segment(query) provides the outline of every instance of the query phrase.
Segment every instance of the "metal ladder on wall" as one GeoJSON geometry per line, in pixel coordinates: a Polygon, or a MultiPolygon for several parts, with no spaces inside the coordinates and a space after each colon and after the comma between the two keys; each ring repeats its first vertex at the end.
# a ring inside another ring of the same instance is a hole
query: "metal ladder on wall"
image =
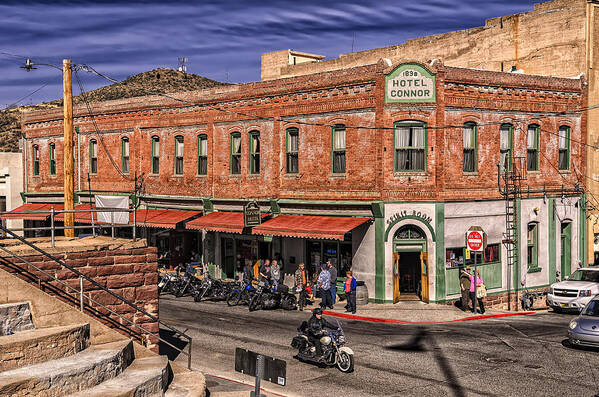
{"type": "MultiPolygon", "coordinates": [[[[505,200],[506,231],[503,235],[503,243],[506,247],[507,271],[508,283],[507,281],[508,299],[508,310],[512,310],[512,290],[511,288],[514,271],[520,271],[518,266],[520,254],[519,243],[517,229],[519,226],[519,216],[517,206],[517,199],[522,195],[522,187],[521,182],[526,179],[526,158],[522,157],[517,157],[513,159],[511,169],[502,169],[498,165],[498,174],[499,190],[505,200]]],[[[519,290],[519,286],[515,285],[515,291],[516,297],[515,301],[517,306],[519,290]]]]}

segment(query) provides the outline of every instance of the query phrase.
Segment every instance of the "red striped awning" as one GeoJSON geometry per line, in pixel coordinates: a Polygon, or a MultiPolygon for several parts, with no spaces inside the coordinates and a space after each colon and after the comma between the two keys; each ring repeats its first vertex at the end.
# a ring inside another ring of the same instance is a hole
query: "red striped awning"
{"type": "MultiPolygon", "coordinates": [[[[213,212],[186,223],[186,228],[190,229],[214,231],[234,233],[242,234],[244,227],[244,216],[243,212],[226,212],[213,212]]],[[[262,219],[268,215],[266,214],[262,214],[262,219]]]]}
{"type": "MultiPolygon", "coordinates": [[[[177,224],[193,217],[201,213],[197,211],[179,210],[138,209],[136,215],[136,222],[137,226],[144,227],[168,228],[175,229],[177,224]]],[[[97,224],[97,213],[93,212],[77,212],[75,215],[75,222],[91,224],[92,216],[97,224]]],[[[90,209],[90,204],[80,204],[75,207],[75,210],[84,211],[90,209]]],[[[133,212],[129,212],[129,224],[133,226],[133,212]]],[[[56,220],[64,220],[64,214],[60,214],[56,220]]],[[[96,210],[95,205],[91,205],[91,209],[96,210]]]]}
{"type": "Polygon", "coordinates": [[[353,229],[372,219],[365,217],[345,217],[323,216],[295,215],[282,214],[261,224],[253,228],[252,234],[285,236],[289,237],[312,238],[323,239],[344,240],[344,235],[353,229]]]}
{"type": "MultiPolygon", "coordinates": [[[[59,211],[64,209],[64,205],[56,203],[49,204],[43,203],[28,203],[22,205],[7,213],[1,216],[2,219],[12,219],[33,220],[44,221],[51,215],[50,211],[53,206],[55,211],[59,211]],[[14,212],[22,212],[24,211],[46,211],[40,213],[20,214],[14,212]]],[[[55,219],[57,219],[59,214],[58,213],[55,219]]]]}

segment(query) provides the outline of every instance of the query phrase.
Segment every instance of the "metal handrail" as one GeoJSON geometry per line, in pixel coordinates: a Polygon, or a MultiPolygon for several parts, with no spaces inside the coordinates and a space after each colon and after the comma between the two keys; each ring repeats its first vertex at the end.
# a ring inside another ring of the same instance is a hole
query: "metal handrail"
{"type": "MultiPolygon", "coordinates": [[[[19,236],[12,231],[6,228],[0,222],[0,229],[11,235],[18,240],[79,276],[80,280],[81,290],[79,291],[65,283],[61,280],[32,264],[25,259],[0,246],[1,250],[19,259],[43,273],[52,279],[80,294],[80,297],[84,296],[82,285],[83,278],[105,292],[120,300],[132,308],[172,331],[174,335],[178,335],[184,338],[188,341],[188,352],[183,351],[183,349],[176,347],[156,334],[138,325],[96,301],[88,295],[87,300],[95,303],[144,332],[155,337],[181,353],[187,355],[188,359],[188,368],[191,369],[191,355],[192,337],[165,323],[127,299],[119,295],[90,278],[69,265],[19,236]]],[[[83,307],[83,302],[81,297],[81,305],[83,307]]],[[[40,281],[42,278],[36,275],[40,281]]]]}

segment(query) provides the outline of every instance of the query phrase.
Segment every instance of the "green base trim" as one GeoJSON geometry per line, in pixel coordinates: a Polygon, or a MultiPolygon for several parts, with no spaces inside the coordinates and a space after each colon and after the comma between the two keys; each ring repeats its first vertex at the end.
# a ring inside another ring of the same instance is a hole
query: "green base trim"
{"type": "Polygon", "coordinates": [[[555,198],[549,198],[548,207],[548,223],[549,227],[548,246],[548,254],[549,258],[548,269],[549,282],[552,283],[556,282],[556,242],[557,244],[556,235],[555,204],[555,198]]]}
{"type": "MultiPolygon", "coordinates": [[[[435,224],[437,232],[437,239],[435,243],[435,296],[431,297],[429,292],[429,298],[434,298],[434,301],[438,301],[446,296],[446,288],[445,251],[445,247],[444,238],[445,234],[444,223],[445,219],[444,210],[445,203],[435,203],[435,224]]],[[[430,267],[430,263],[433,258],[429,258],[429,269],[430,267]]]]}
{"type": "Polygon", "coordinates": [[[372,213],[375,218],[375,266],[375,299],[382,301],[385,300],[385,244],[384,238],[385,228],[384,220],[385,212],[385,207],[383,202],[372,203],[372,213]]]}
{"type": "Polygon", "coordinates": [[[539,267],[532,267],[527,270],[527,273],[535,273],[540,272],[543,270],[539,267]]]}
{"type": "Polygon", "coordinates": [[[393,303],[393,300],[382,299],[374,298],[369,298],[368,301],[370,303],[380,304],[387,303],[393,303]]]}
{"type": "MultiPolygon", "coordinates": [[[[544,288],[549,288],[551,284],[543,284],[545,285],[533,286],[525,288],[520,288],[518,291],[519,296],[520,296],[525,292],[528,290],[536,290],[544,288]]],[[[446,302],[450,302],[455,301],[460,299],[462,297],[458,294],[455,294],[455,298],[451,298],[447,297],[441,300],[438,300],[437,303],[446,302]]],[[[505,294],[509,291],[506,290],[501,290],[499,291],[488,292],[486,296],[492,296],[496,295],[505,294]]],[[[513,294],[517,293],[516,292],[515,290],[511,290],[512,295],[513,294]]]]}

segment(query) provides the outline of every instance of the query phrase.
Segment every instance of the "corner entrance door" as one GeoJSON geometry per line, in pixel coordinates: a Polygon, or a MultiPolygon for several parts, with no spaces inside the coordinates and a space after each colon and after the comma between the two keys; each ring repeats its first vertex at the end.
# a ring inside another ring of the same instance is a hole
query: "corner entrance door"
{"type": "Polygon", "coordinates": [[[428,252],[420,252],[421,266],[421,300],[428,303],[429,301],[428,273],[428,252]]]}
{"type": "Polygon", "coordinates": [[[400,295],[399,282],[399,257],[400,257],[399,253],[395,252],[393,254],[393,303],[397,303],[399,300],[400,295]]]}

